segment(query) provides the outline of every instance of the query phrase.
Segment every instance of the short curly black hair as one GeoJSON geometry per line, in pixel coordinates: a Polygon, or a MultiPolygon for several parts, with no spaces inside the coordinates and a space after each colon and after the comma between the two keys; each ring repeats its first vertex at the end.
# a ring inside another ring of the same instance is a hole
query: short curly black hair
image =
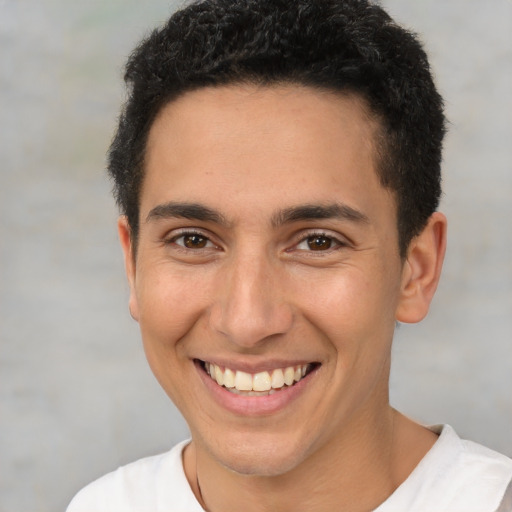
{"type": "Polygon", "coordinates": [[[132,53],[126,65],[125,78],[128,94],[108,156],[108,170],[115,183],[114,193],[122,214],[126,214],[135,244],[138,235],[140,192],[144,175],[144,159],[148,133],[155,118],[164,105],[186,92],[203,87],[248,83],[267,86],[287,83],[358,95],[363,98],[372,114],[379,120],[381,129],[376,141],[377,171],[382,185],[396,193],[400,253],[403,258],[412,238],[422,230],[431,214],[437,209],[441,192],[441,161],[445,122],[442,99],[435,87],[426,55],[417,37],[395,23],[378,4],[365,0],[203,0],[191,4],[175,13],[163,27],[152,32],[132,53]]]}

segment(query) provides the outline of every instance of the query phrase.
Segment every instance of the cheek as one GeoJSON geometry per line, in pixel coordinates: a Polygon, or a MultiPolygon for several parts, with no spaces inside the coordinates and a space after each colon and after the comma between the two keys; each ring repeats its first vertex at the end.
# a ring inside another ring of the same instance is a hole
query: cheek
{"type": "Polygon", "coordinates": [[[194,399],[188,386],[189,378],[194,366],[188,364],[187,344],[185,342],[189,333],[195,329],[205,307],[204,285],[179,273],[164,272],[156,266],[152,270],[139,273],[139,285],[136,289],[139,313],[139,322],[145,354],[151,370],[166,393],[180,410],[185,410],[188,403],[193,403],[194,399]]]}
{"type": "Polygon", "coordinates": [[[346,357],[351,354],[355,357],[359,351],[374,352],[377,346],[387,347],[391,341],[395,327],[394,312],[396,307],[398,287],[389,272],[371,272],[366,269],[353,267],[340,270],[320,281],[316,279],[308,289],[316,292],[302,295],[307,297],[308,305],[303,307],[303,311],[309,311],[309,321],[322,331],[336,350],[344,355],[344,364],[350,364],[346,357]]]}
{"type": "Polygon", "coordinates": [[[137,297],[139,313],[139,322],[144,343],[148,350],[160,351],[174,349],[178,351],[180,346],[180,341],[195,325],[207,306],[208,300],[208,294],[204,281],[197,276],[188,276],[182,272],[170,271],[160,271],[157,267],[140,273],[140,281],[141,285],[137,287],[137,297]]]}

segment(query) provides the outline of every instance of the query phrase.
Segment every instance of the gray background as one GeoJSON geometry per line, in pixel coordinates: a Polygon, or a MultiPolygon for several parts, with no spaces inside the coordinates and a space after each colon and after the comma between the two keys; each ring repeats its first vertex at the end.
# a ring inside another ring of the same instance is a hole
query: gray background
{"type": "MultiPolygon", "coordinates": [[[[186,435],[186,427],[146,367],[137,329],[127,311],[127,293],[115,228],[116,213],[104,173],[104,156],[122,97],[121,66],[134,43],[154,25],[164,21],[171,9],[169,2],[33,0],[0,0],[0,450],[0,512],[61,511],[75,492],[86,483],[121,464],[165,449],[186,435]]],[[[442,208],[450,219],[450,240],[443,280],[428,319],[418,325],[401,327],[396,338],[392,381],[392,402],[414,418],[427,423],[450,422],[462,435],[512,455],[512,150],[512,3],[508,0],[388,0],[383,3],[401,21],[423,34],[451,122],[445,156],[445,195],[442,208]]]]}

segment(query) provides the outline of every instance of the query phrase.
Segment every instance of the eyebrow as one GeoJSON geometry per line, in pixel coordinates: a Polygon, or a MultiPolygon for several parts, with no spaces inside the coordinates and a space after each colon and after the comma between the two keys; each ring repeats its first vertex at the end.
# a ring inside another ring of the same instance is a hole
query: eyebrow
{"type": "MultiPolygon", "coordinates": [[[[347,205],[339,203],[325,205],[309,204],[296,206],[283,209],[278,211],[272,216],[271,223],[274,228],[285,224],[302,221],[310,221],[322,219],[338,219],[361,223],[368,223],[369,219],[365,214],[347,205]]],[[[174,202],[169,202],[164,204],[158,205],[151,210],[146,218],[146,222],[159,219],[177,218],[181,218],[206,222],[211,222],[227,226],[229,223],[224,215],[213,209],[198,203],[174,202]]]]}
{"type": "Polygon", "coordinates": [[[175,202],[170,202],[154,207],[149,213],[146,218],[146,222],[156,219],[181,218],[200,221],[217,223],[220,224],[227,225],[228,223],[225,217],[217,211],[203,205],[195,203],[175,202]]]}
{"type": "Polygon", "coordinates": [[[320,205],[310,204],[287,208],[276,213],[272,219],[272,225],[276,227],[284,224],[301,221],[324,219],[333,219],[346,220],[359,223],[368,223],[369,219],[365,214],[347,205],[340,203],[332,203],[334,204],[320,205]]]}

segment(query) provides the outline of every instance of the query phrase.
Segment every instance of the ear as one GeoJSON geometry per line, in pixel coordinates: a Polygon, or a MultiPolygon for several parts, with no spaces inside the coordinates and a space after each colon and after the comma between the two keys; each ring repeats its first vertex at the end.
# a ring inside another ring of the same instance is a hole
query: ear
{"type": "Polygon", "coordinates": [[[118,220],[118,232],[120,241],[124,256],[125,269],[130,289],[129,310],[131,315],[134,320],[138,321],[139,317],[138,305],[135,288],[136,265],[133,247],[133,242],[131,234],[131,230],[126,216],[121,216],[118,220]]]}
{"type": "Polygon", "coordinates": [[[427,314],[439,281],[446,247],[447,219],[441,212],[435,212],[429,219],[427,224],[423,231],[412,240],[407,251],[407,257],[402,270],[401,294],[395,317],[397,321],[408,323],[420,322],[427,314]]]}

